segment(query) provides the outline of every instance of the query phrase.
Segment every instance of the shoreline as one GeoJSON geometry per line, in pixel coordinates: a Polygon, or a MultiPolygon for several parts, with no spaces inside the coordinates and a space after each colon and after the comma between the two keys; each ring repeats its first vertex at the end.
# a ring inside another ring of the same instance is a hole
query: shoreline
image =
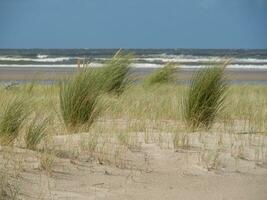
{"type": "MultiPolygon", "coordinates": [[[[0,64],[0,69],[3,68],[77,68],[77,64],[0,64]]],[[[231,63],[233,64],[229,64],[226,68],[230,70],[256,70],[267,71],[267,63],[261,64],[263,63],[253,63],[255,64],[247,63],[241,63],[243,64],[235,63],[231,63]]],[[[172,62],[178,67],[176,68],[185,69],[197,69],[205,67],[219,64],[218,62],[216,63],[178,63],[172,62]]],[[[150,68],[154,69],[161,68],[169,62],[163,62],[149,63],[151,62],[145,63],[139,63],[137,62],[132,64],[131,65],[132,68],[142,68],[147,69],[145,68],[150,68]]],[[[103,63],[93,62],[92,63],[88,63],[88,66],[93,67],[100,67],[104,64],[103,63]]]]}
{"type": "MultiPolygon", "coordinates": [[[[70,75],[76,72],[77,68],[71,67],[0,67],[0,81],[20,81],[41,80],[45,80],[49,81],[58,80],[70,75]]],[[[228,80],[233,82],[237,81],[248,82],[260,82],[267,85],[267,69],[232,69],[226,68],[226,76],[228,80]]],[[[179,80],[184,81],[189,81],[193,74],[197,69],[195,68],[180,68],[178,74],[179,80]]],[[[139,78],[143,78],[142,77],[147,75],[158,68],[144,68],[132,68],[132,72],[139,78]]]]}

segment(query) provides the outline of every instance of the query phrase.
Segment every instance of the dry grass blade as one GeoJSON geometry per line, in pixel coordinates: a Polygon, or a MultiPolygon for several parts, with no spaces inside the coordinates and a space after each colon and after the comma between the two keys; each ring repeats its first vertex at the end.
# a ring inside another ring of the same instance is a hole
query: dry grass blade
{"type": "Polygon", "coordinates": [[[14,200],[18,199],[19,188],[14,184],[12,184],[12,182],[8,180],[8,175],[3,175],[5,174],[0,173],[0,200],[14,200]]]}
{"type": "Polygon", "coordinates": [[[45,138],[46,134],[46,130],[48,123],[48,118],[43,119],[41,120],[37,118],[35,118],[30,124],[28,128],[25,136],[25,140],[26,146],[28,149],[35,150],[38,144],[45,138]]]}

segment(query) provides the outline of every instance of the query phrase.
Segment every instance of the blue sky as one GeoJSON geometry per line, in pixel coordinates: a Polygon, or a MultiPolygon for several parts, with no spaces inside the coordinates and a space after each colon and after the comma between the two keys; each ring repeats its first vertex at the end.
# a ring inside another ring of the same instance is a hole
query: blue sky
{"type": "Polygon", "coordinates": [[[0,0],[0,48],[267,48],[267,0],[0,0]]]}

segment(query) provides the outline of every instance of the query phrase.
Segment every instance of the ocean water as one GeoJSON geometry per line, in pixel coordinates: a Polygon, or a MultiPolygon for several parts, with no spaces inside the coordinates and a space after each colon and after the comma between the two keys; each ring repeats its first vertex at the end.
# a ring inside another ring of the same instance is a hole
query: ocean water
{"type": "MultiPolygon", "coordinates": [[[[182,68],[186,69],[199,68],[220,62],[223,59],[231,59],[231,64],[227,67],[230,69],[247,70],[245,69],[254,70],[267,70],[267,49],[259,50],[235,49],[156,49],[129,49],[125,52],[133,53],[135,57],[132,66],[136,68],[158,68],[169,62],[177,63],[182,68]]],[[[102,63],[116,53],[117,49],[0,49],[0,67],[68,67],[72,68],[77,67],[77,60],[84,60],[94,67],[101,66],[102,63]]]]}

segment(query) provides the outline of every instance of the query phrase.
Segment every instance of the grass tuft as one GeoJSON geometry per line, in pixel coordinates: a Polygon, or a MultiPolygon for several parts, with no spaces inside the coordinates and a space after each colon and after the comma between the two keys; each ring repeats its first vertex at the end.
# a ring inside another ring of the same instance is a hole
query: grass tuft
{"type": "Polygon", "coordinates": [[[175,78],[175,73],[176,71],[175,66],[173,63],[169,63],[162,68],[157,70],[147,77],[144,81],[144,87],[149,87],[158,84],[168,84],[175,83],[176,79],[175,78]]]}
{"type": "Polygon", "coordinates": [[[103,91],[110,93],[114,93],[118,95],[122,94],[127,87],[128,87],[131,82],[130,75],[130,67],[132,56],[133,55],[123,53],[119,50],[108,62],[104,64],[103,68],[101,70],[101,76],[103,83],[103,91]]]}
{"type": "Polygon", "coordinates": [[[48,118],[43,119],[41,120],[37,118],[35,118],[30,124],[26,132],[25,139],[26,146],[28,149],[35,150],[38,144],[45,138],[46,134],[46,130],[48,123],[48,118]]]}
{"type": "Polygon", "coordinates": [[[77,75],[71,78],[60,83],[60,107],[63,119],[65,124],[69,130],[76,131],[80,127],[85,127],[89,128],[95,120],[99,115],[101,111],[100,100],[99,98],[101,93],[101,89],[102,85],[101,80],[99,80],[99,72],[96,70],[88,68],[89,69],[84,69],[80,71],[77,75]]]}
{"type": "Polygon", "coordinates": [[[12,99],[5,105],[4,106],[3,113],[1,114],[0,121],[0,144],[3,145],[11,145],[15,140],[18,137],[20,128],[21,128],[22,124],[30,112],[28,111],[25,103],[25,99],[20,97],[16,97],[12,99]]]}
{"type": "Polygon", "coordinates": [[[209,67],[204,68],[197,71],[193,77],[189,90],[188,95],[184,99],[184,114],[187,124],[193,131],[199,128],[203,128],[208,129],[212,126],[217,113],[222,109],[224,100],[226,95],[226,91],[228,87],[227,83],[224,78],[224,70],[227,65],[227,61],[225,63],[219,66],[209,67]]]}

